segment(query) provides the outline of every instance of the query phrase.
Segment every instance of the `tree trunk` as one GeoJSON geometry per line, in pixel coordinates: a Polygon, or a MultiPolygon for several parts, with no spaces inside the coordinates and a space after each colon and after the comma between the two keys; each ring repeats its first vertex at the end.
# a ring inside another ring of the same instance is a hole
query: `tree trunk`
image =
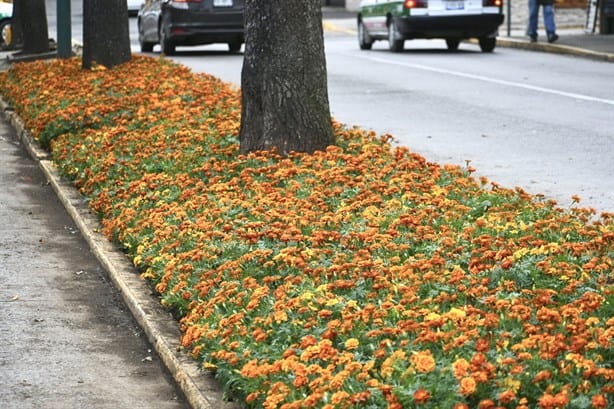
{"type": "Polygon", "coordinates": [[[20,14],[20,27],[23,38],[22,54],[37,54],[44,53],[49,51],[49,43],[47,19],[46,11],[45,0],[17,0],[16,3],[22,3],[18,5],[20,14]]]}
{"type": "Polygon", "coordinates": [[[23,38],[22,19],[23,21],[22,12],[22,0],[17,0],[13,2],[13,12],[11,20],[11,28],[10,43],[6,45],[12,50],[19,49],[23,46],[23,38]]]}
{"type": "Polygon", "coordinates": [[[245,33],[246,41],[242,75],[242,112],[240,134],[240,152],[245,153],[257,150],[271,150],[276,148],[280,154],[286,155],[292,151],[312,153],[317,150],[323,150],[334,142],[327,90],[327,77],[322,24],[321,0],[246,0],[245,33]]]}
{"type": "Polygon", "coordinates": [[[122,63],[129,61],[131,57],[128,14],[126,0],[83,0],[83,42],[82,69],[90,69],[96,63],[111,68],[122,63]]]}

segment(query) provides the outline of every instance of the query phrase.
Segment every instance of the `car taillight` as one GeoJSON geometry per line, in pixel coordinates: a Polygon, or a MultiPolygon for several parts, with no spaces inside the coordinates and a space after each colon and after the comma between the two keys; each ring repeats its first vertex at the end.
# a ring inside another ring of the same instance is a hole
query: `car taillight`
{"type": "Polygon", "coordinates": [[[486,7],[502,7],[503,3],[503,0],[483,0],[483,6],[486,7]]]}
{"type": "Polygon", "coordinates": [[[404,3],[404,8],[409,9],[422,8],[426,8],[428,3],[428,0],[405,0],[404,3]]]}

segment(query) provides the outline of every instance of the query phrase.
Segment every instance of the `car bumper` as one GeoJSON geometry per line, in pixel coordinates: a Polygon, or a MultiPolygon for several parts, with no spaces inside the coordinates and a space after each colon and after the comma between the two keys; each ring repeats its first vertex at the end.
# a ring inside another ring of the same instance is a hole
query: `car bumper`
{"type": "Polygon", "coordinates": [[[401,17],[397,19],[397,27],[402,36],[407,39],[418,38],[477,38],[491,35],[497,32],[498,28],[502,23],[504,18],[503,14],[482,14],[478,15],[438,16],[415,16],[401,17]]]}
{"type": "Polygon", "coordinates": [[[174,43],[178,44],[191,45],[224,42],[244,41],[244,32],[243,13],[239,12],[216,12],[214,13],[205,11],[197,13],[193,12],[185,12],[184,10],[170,9],[170,37],[174,43]]]}

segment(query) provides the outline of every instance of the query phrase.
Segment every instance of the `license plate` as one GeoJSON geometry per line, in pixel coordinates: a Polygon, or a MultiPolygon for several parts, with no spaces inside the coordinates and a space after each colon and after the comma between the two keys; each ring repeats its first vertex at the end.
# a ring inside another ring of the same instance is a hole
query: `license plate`
{"type": "Polygon", "coordinates": [[[445,1],[445,6],[446,10],[460,10],[464,9],[464,1],[445,1]]]}
{"type": "Polygon", "coordinates": [[[232,7],[233,5],[233,0],[213,0],[213,6],[216,7],[232,7]]]}

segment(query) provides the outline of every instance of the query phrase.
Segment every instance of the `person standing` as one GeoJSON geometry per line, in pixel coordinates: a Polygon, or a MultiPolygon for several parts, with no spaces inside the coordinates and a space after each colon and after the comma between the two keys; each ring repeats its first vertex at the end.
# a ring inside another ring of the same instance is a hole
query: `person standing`
{"type": "Polygon", "coordinates": [[[543,13],[544,23],[547,35],[547,40],[550,44],[554,42],[559,38],[556,32],[556,28],[554,18],[554,0],[529,0],[529,23],[527,31],[531,42],[537,42],[538,34],[537,34],[539,10],[541,5],[543,9],[543,13]]]}

